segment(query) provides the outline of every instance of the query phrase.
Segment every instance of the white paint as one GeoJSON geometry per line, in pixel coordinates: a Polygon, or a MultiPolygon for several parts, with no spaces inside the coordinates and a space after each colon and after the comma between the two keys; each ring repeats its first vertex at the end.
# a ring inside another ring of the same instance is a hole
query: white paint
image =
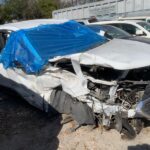
{"type": "Polygon", "coordinates": [[[54,19],[36,19],[34,20],[30,20],[13,23],[10,23],[2,25],[0,25],[0,30],[4,30],[4,29],[8,30],[15,31],[22,29],[27,29],[35,27],[42,25],[51,24],[58,24],[63,23],[69,21],[68,19],[58,19],[60,20],[54,19]]]}
{"type": "Polygon", "coordinates": [[[138,68],[145,67],[150,65],[150,45],[148,44],[135,41],[126,40],[120,39],[114,39],[112,40],[107,42],[107,43],[92,49],[83,53],[73,54],[75,55],[70,55],[62,57],[57,57],[53,59],[49,60],[52,62],[60,60],[65,58],[67,59],[71,59],[78,58],[78,60],[80,64],[89,65],[95,65],[112,68],[119,70],[126,70],[138,68]]]}

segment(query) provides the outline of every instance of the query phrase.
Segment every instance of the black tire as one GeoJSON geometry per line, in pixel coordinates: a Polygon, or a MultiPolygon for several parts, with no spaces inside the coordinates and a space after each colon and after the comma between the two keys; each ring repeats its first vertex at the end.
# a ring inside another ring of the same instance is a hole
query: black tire
{"type": "Polygon", "coordinates": [[[136,133],[132,126],[130,125],[127,119],[122,119],[122,129],[121,133],[123,134],[122,138],[133,139],[136,137],[136,133]]]}

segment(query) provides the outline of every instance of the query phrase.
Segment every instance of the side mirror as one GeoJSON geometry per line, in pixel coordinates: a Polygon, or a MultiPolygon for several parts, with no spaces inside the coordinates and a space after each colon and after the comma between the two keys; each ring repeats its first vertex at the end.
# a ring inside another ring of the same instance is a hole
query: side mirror
{"type": "Polygon", "coordinates": [[[145,34],[144,33],[142,30],[136,30],[136,34],[137,36],[141,36],[145,34]]]}

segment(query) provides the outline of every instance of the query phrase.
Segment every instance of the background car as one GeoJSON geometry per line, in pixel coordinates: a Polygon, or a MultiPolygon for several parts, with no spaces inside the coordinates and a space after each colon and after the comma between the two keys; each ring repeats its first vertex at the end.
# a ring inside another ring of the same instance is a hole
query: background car
{"type": "Polygon", "coordinates": [[[128,20],[124,21],[106,21],[94,23],[91,24],[104,25],[111,25],[119,28],[125,31],[134,36],[142,36],[148,38],[150,38],[150,24],[146,22],[137,20],[128,20]]]}
{"type": "Polygon", "coordinates": [[[120,39],[124,39],[136,41],[142,42],[150,44],[150,39],[148,38],[146,38],[138,36],[133,36],[127,32],[119,28],[109,25],[87,25],[87,27],[88,27],[94,31],[99,34],[101,34],[100,31],[104,31],[105,33],[104,37],[105,36],[107,38],[111,39],[115,38],[120,39]]]}

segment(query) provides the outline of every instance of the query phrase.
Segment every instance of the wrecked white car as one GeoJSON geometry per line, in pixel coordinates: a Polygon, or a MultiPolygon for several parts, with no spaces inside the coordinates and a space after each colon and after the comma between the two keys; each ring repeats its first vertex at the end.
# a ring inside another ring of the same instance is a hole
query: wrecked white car
{"type": "Polygon", "coordinates": [[[63,114],[68,114],[79,124],[74,130],[83,125],[100,125],[104,126],[108,129],[114,128],[131,138],[135,137],[143,125],[143,119],[150,120],[150,46],[147,44],[134,41],[129,41],[121,39],[115,39],[110,41],[98,35],[91,30],[73,21],[59,20],[35,20],[9,24],[0,26],[1,51],[0,60],[0,85],[10,88],[16,91],[31,104],[40,109],[47,112],[55,112],[56,111],[63,114]]]}

